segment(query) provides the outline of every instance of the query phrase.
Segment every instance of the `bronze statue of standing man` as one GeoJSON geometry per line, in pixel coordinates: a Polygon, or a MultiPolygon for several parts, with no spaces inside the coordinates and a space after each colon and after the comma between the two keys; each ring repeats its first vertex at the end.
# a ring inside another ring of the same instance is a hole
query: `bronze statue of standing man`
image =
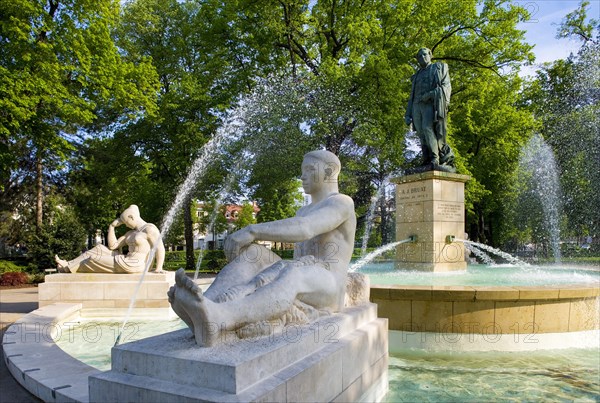
{"type": "Polygon", "coordinates": [[[420,67],[418,71],[411,77],[412,85],[410,96],[405,116],[406,125],[412,124],[420,140],[423,157],[424,170],[439,170],[455,172],[454,155],[446,141],[447,134],[446,121],[451,91],[451,85],[447,64],[441,62],[431,63],[432,54],[429,48],[421,48],[418,52],[416,58],[420,67]]]}

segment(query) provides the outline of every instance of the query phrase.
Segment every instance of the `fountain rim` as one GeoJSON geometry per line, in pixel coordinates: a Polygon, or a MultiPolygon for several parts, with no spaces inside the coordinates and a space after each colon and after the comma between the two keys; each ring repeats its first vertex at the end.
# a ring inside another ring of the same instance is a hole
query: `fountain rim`
{"type": "Polygon", "coordinates": [[[533,286],[460,286],[454,285],[450,286],[438,285],[400,285],[396,284],[370,285],[371,293],[371,299],[384,296],[394,299],[409,299],[416,298],[428,300],[441,300],[445,299],[469,301],[488,300],[508,301],[531,300],[548,300],[555,301],[569,299],[600,297],[600,286],[589,283],[566,283],[568,284],[533,286]]]}
{"type": "Polygon", "coordinates": [[[32,394],[46,402],[65,401],[89,401],[88,384],[88,376],[102,371],[82,362],[62,350],[50,335],[51,329],[73,318],[81,316],[82,303],[53,303],[39,308],[24,316],[12,324],[6,331],[3,337],[2,344],[6,365],[13,378],[32,394]],[[33,332],[33,337],[26,337],[33,332]]]}
{"type": "Polygon", "coordinates": [[[390,352],[405,348],[429,350],[476,351],[488,350],[503,351],[525,351],[588,346],[592,339],[596,346],[600,329],[600,287],[587,283],[581,284],[572,283],[563,285],[541,286],[429,286],[407,285],[371,285],[371,302],[379,305],[378,316],[388,318],[390,333],[396,335],[390,339],[390,352]]]}
{"type": "MultiPolygon", "coordinates": [[[[82,303],[59,302],[45,305],[25,315],[7,328],[2,339],[2,346],[6,365],[13,378],[33,395],[46,402],[72,401],[81,402],[89,402],[88,376],[105,372],[81,361],[60,348],[51,333],[57,329],[62,333],[62,328],[69,329],[72,321],[77,321],[81,319],[101,319],[107,316],[97,316],[99,309],[103,312],[116,312],[109,308],[84,308],[82,303]]],[[[135,312],[141,314],[140,319],[147,319],[161,313],[161,309],[151,308],[139,308],[135,312]]],[[[117,310],[124,317],[126,312],[117,310]]]]}

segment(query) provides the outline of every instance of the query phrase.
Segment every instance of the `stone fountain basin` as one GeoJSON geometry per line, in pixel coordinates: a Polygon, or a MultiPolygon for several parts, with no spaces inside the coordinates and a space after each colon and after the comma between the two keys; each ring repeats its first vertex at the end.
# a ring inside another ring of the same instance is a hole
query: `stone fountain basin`
{"type": "Polygon", "coordinates": [[[598,338],[600,326],[600,287],[595,283],[548,286],[431,286],[381,285],[371,286],[371,301],[378,305],[378,316],[389,319],[391,352],[407,348],[422,348],[432,350],[451,350],[474,351],[483,350],[522,351],[576,347],[598,347],[598,338]]]}
{"type": "MultiPolygon", "coordinates": [[[[577,347],[598,347],[600,307],[600,287],[588,283],[579,285],[503,287],[477,286],[420,286],[380,285],[371,287],[371,301],[378,305],[378,316],[389,319],[391,353],[406,348],[422,348],[432,350],[462,350],[466,351],[489,350],[520,351],[577,347]]],[[[42,307],[23,317],[8,328],[3,339],[3,349],[7,367],[15,379],[33,394],[45,401],[89,401],[88,377],[103,372],[73,358],[56,345],[52,336],[59,324],[89,315],[94,310],[84,309],[81,303],[54,303],[42,307]]],[[[145,316],[160,316],[159,309],[145,308],[138,311],[145,316]]]]}
{"type": "MultiPolygon", "coordinates": [[[[123,321],[127,309],[83,308],[83,303],[54,303],[40,308],[24,316],[6,330],[2,342],[5,362],[10,373],[25,389],[45,402],[89,402],[88,377],[104,372],[78,360],[61,349],[54,340],[57,335],[68,336],[69,324],[78,322],[82,319],[111,317],[123,321]]],[[[171,319],[175,313],[166,316],[163,308],[142,308],[132,310],[131,320],[148,319],[171,319]]]]}
{"type": "MultiPolygon", "coordinates": [[[[70,321],[75,322],[84,317],[111,317],[122,321],[128,314],[131,298],[140,280],[140,276],[130,274],[74,273],[59,273],[46,276],[45,283],[40,284],[38,294],[40,308],[26,315],[9,327],[5,333],[2,341],[6,365],[13,376],[19,383],[33,394],[46,402],[65,401],[89,402],[88,376],[103,372],[83,363],[65,352],[55,343],[53,336],[65,328],[62,324],[70,321]]],[[[132,312],[135,317],[151,317],[156,319],[176,317],[166,298],[166,292],[174,282],[174,272],[166,273],[148,273],[136,296],[135,308],[132,312]]],[[[204,280],[199,282],[205,290],[210,281],[204,280]]]]}
{"type": "MultiPolygon", "coordinates": [[[[7,367],[15,379],[34,395],[47,402],[90,402],[90,376],[101,377],[110,376],[109,372],[103,371],[90,366],[78,360],[64,351],[55,343],[54,338],[64,336],[66,327],[83,319],[106,317],[109,312],[96,309],[82,309],[82,304],[56,303],[51,305],[47,305],[23,317],[8,328],[3,339],[3,346],[7,367]]],[[[325,320],[340,320],[340,335],[356,320],[366,322],[373,319],[381,328],[385,337],[375,345],[380,351],[381,358],[369,364],[377,373],[387,373],[387,320],[377,318],[375,304],[367,304],[359,307],[353,307],[341,314],[325,320]]],[[[339,350],[334,356],[340,363],[344,360],[355,360],[354,355],[341,354],[349,348],[359,351],[367,351],[362,343],[365,336],[370,340],[376,328],[370,323],[350,335],[349,339],[343,338],[338,342],[328,342],[324,345],[339,350]]],[[[155,320],[169,319],[160,315],[161,309],[143,308],[135,311],[130,320],[140,320],[151,318],[155,320]]],[[[278,345],[274,347],[276,353],[285,350],[287,356],[290,350],[298,349],[301,345],[294,341],[286,341],[284,345],[285,349],[278,345]]],[[[285,369],[286,374],[291,371],[300,370],[299,387],[298,391],[303,391],[307,384],[303,382],[305,369],[302,365],[298,368],[285,369]]],[[[349,401],[356,400],[356,388],[353,382],[342,393],[349,401]]],[[[317,348],[321,345],[314,341],[314,334],[305,330],[302,339],[317,348]]],[[[360,371],[364,365],[339,366],[344,369],[344,378],[351,372],[360,371]]],[[[184,331],[180,330],[159,337],[181,337],[184,331]]],[[[385,388],[376,382],[377,394],[387,389],[387,377],[385,377],[385,388]]],[[[135,347],[135,342],[130,347],[118,346],[126,352],[135,347]]],[[[340,381],[338,386],[342,385],[342,371],[337,374],[340,381]]],[[[150,337],[139,342],[146,343],[156,338],[150,337]]],[[[282,360],[279,365],[289,365],[288,360],[282,360]]],[[[161,348],[173,348],[169,342],[161,348]]],[[[186,336],[185,341],[193,344],[193,340],[186,336]]],[[[148,351],[154,354],[156,349],[143,350],[148,351]]],[[[364,382],[359,375],[358,383],[364,382]]],[[[116,355],[113,348],[113,360],[116,355]]]]}

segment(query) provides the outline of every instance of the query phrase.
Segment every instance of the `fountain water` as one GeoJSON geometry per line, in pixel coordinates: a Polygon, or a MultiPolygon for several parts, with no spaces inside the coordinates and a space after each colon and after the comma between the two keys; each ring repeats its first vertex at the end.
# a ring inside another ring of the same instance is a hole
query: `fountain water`
{"type": "MultiPolygon", "coordinates": [[[[220,208],[228,196],[230,196],[235,183],[240,178],[242,170],[249,164],[250,158],[255,154],[251,153],[244,153],[236,162],[225,179],[223,187],[221,188],[215,201],[213,209],[210,214],[208,228],[214,231],[214,225],[218,216],[220,208]]],[[[194,276],[195,281],[198,277],[203,258],[203,253],[201,253],[198,259],[194,276]]]]}
{"type": "Polygon", "coordinates": [[[381,196],[381,192],[383,185],[377,189],[376,195],[371,198],[371,202],[367,214],[365,224],[365,228],[363,237],[361,245],[361,256],[365,256],[370,235],[370,232],[372,228],[372,223],[377,202],[381,196]]]}
{"type": "MultiPolygon", "coordinates": [[[[524,262],[508,253],[496,248],[480,243],[472,241],[459,239],[455,239],[456,242],[462,242],[474,248],[472,250],[482,249],[487,251],[495,255],[499,256],[508,261],[508,263],[523,266],[528,266],[528,263],[524,262]]],[[[486,264],[494,264],[494,262],[489,256],[483,259],[486,264]]]]}
{"type": "MultiPolygon", "coordinates": [[[[217,217],[219,213],[219,209],[225,199],[230,193],[233,185],[235,181],[238,176],[238,172],[243,163],[241,158],[235,165],[234,169],[229,173],[225,180],[225,184],[219,193],[219,195],[216,200],[212,211],[210,214],[208,228],[214,231],[214,227],[217,217]]],[[[194,281],[198,278],[201,265],[203,260],[204,254],[204,248],[200,254],[197,261],[196,268],[194,275],[194,281]]]]}
{"type": "MultiPolygon", "coordinates": [[[[373,224],[374,215],[377,204],[381,197],[385,197],[385,188],[389,185],[392,178],[404,175],[404,170],[400,170],[391,173],[386,176],[378,187],[375,195],[371,199],[366,218],[365,230],[361,244],[361,256],[365,256],[373,224]]],[[[405,149],[404,156],[407,161],[411,161],[416,159],[420,151],[420,143],[416,132],[411,124],[407,130],[405,137],[405,149]]]]}
{"type": "Polygon", "coordinates": [[[378,202],[381,198],[381,197],[385,197],[385,188],[390,182],[391,178],[399,174],[395,171],[394,173],[387,175],[383,180],[377,190],[376,194],[372,197],[371,201],[366,218],[365,225],[365,230],[362,241],[361,246],[361,256],[365,256],[368,244],[368,242],[372,228],[375,210],[378,202]]]}
{"type": "MultiPolygon", "coordinates": [[[[545,229],[549,235],[550,243],[555,261],[559,264],[561,260],[560,241],[560,231],[559,222],[561,209],[560,186],[558,178],[558,171],[555,160],[553,151],[550,147],[539,134],[533,136],[521,152],[519,163],[519,183],[525,183],[527,187],[524,191],[533,194],[540,202],[544,217],[543,222],[545,229]]],[[[529,202],[526,207],[527,211],[531,211],[532,206],[529,202]]]]}
{"type": "Polygon", "coordinates": [[[401,244],[410,242],[414,242],[416,238],[414,237],[410,237],[400,241],[389,243],[385,245],[378,248],[365,256],[362,256],[360,260],[353,264],[348,270],[348,272],[355,272],[365,265],[372,261],[376,257],[388,251],[393,249],[397,246],[401,244]]]}
{"type": "MultiPolygon", "coordinates": [[[[194,162],[186,178],[179,188],[175,199],[164,218],[160,229],[163,240],[170,229],[177,214],[200,178],[212,162],[219,154],[220,149],[228,143],[240,138],[242,134],[242,118],[245,108],[241,107],[234,111],[226,122],[208,142],[201,148],[200,153],[194,162]]],[[[133,310],[138,292],[155,255],[157,245],[155,245],[151,251],[145,268],[131,297],[130,303],[121,327],[115,341],[115,346],[119,344],[122,335],[133,310]]],[[[195,278],[197,278],[198,266],[195,278]]]]}
{"type": "MultiPolygon", "coordinates": [[[[180,187],[174,202],[163,220],[161,227],[161,237],[164,239],[172,224],[177,213],[193,188],[199,176],[204,172],[222,141],[226,136],[218,135],[212,139],[202,148],[201,153],[194,163],[186,179],[180,187]]],[[[123,333],[135,305],[136,298],[142,283],[149,268],[153,261],[156,250],[157,244],[155,244],[151,251],[145,268],[140,277],[133,294],[126,314],[115,341],[115,346],[119,344],[123,333]]]]}
{"type": "Polygon", "coordinates": [[[471,252],[477,257],[485,264],[492,265],[495,263],[493,259],[487,254],[482,250],[472,244],[465,244],[466,249],[471,252]]]}

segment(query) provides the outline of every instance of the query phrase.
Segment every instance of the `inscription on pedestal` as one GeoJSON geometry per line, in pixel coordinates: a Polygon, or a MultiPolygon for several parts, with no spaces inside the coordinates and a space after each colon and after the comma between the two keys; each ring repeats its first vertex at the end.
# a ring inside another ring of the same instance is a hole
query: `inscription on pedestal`
{"type": "Polygon", "coordinates": [[[427,200],[431,200],[430,192],[427,191],[427,187],[418,185],[399,187],[397,194],[398,201],[410,201],[427,200]]]}
{"type": "Polygon", "coordinates": [[[460,203],[455,203],[443,202],[438,204],[437,205],[436,214],[438,218],[447,221],[455,221],[463,219],[463,212],[464,206],[460,203]]]}

